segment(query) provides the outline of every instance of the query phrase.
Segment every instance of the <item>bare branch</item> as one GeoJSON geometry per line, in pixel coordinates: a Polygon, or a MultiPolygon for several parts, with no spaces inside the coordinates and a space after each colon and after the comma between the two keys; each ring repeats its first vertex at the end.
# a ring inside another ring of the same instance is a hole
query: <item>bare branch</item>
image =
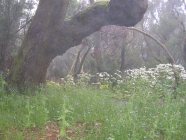
{"type": "Polygon", "coordinates": [[[17,34],[19,32],[24,28],[30,23],[31,23],[32,19],[30,19],[16,31],[13,33],[11,34],[13,35],[17,34]]]}

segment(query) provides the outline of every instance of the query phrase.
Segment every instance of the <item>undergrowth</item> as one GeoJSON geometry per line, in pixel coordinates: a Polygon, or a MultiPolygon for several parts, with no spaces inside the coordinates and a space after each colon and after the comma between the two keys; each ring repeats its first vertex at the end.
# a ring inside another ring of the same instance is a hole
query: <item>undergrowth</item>
{"type": "Polygon", "coordinates": [[[177,89],[177,98],[174,100],[170,87],[159,84],[153,87],[147,82],[139,79],[134,81],[128,81],[122,84],[122,86],[111,89],[100,89],[91,87],[79,86],[65,86],[52,83],[47,84],[47,86],[39,88],[38,90],[33,92],[28,90],[24,95],[14,91],[8,95],[0,86],[0,139],[5,140],[23,140],[27,137],[34,140],[40,138],[46,139],[46,128],[48,123],[56,123],[59,129],[57,132],[58,139],[87,140],[186,140],[186,101],[185,103],[186,95],[186,83],[182,82],[177,89]]]}

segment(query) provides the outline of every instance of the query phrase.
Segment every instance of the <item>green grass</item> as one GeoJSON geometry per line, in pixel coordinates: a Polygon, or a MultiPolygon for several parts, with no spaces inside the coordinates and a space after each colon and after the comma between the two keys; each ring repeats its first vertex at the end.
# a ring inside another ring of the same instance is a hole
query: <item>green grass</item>
{"type": "MultiPolygon", "coordinates": [[[[151,87],[146,83],[139,80],[135,84],[132,82],[126,83],[121,87],[115,88],[114,90],[106,89],[103,90],[83,87],[65,87],[52,84],[39,89],[33,93],[30,91],[25,91],[24,95],[15,92],[11,94],[5,94],[3,90],[0,90],[0,139],[5,140],[22,140],[27,136],[28,130],[35,128],[43,133],[48,122],[57,122],[61,132],[60,131],[61,136],[71,139],[78,140],[155,140],[186,140],[186,101],[185,103],[186,95],[186,84],[184,83],[179,86],[177,90],[177,99],[173,98],[170,88],[159,85],[155,87],[151,87]],[[72,136],[68,134],[67,130],[76,131],[76,134],[72,136]]],[[[34,132],[32,139],[36,139],[34,132]]]]}

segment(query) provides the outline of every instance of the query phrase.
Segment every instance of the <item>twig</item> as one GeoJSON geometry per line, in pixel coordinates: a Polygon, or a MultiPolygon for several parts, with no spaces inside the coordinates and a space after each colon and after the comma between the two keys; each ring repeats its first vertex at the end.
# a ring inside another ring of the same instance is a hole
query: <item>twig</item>
{"type": "Polygon", "coordinates": [[[32,20],[33,19],[29,19],[28,21],[17,30],[13,33],[11,34],[13,35],[17,34],[17,33],[27,26],[32,20]]]}

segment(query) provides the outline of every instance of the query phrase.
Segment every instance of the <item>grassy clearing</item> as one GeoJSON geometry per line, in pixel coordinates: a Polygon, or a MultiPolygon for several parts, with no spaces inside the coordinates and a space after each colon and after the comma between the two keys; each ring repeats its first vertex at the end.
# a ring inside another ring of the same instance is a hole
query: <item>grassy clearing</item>
{"type": "Polygon", "coordinates": [[[61,139],[84,140],[186,140],[185,130],[186,132],[186,83],[182,83],[177,90],[178,97],[174,100],[171,91],[169,87],[161,86],[161,84],[151,88],[146,82],[139,80],[135,83],[131,82],[125,83],[122,87],[113,89],[96,89],[85,87],[66,87],[53,84],[49,84],[48,86],[41,88],[33,93],[30,91],[25,91],[25,95],[14,93],[7,95],[1,89],[0,98],[0,139],[5,140],[16,140],[31,139],[35,140],[40,138],[47,139],[57,139],[57,137],[61,139]]]}

